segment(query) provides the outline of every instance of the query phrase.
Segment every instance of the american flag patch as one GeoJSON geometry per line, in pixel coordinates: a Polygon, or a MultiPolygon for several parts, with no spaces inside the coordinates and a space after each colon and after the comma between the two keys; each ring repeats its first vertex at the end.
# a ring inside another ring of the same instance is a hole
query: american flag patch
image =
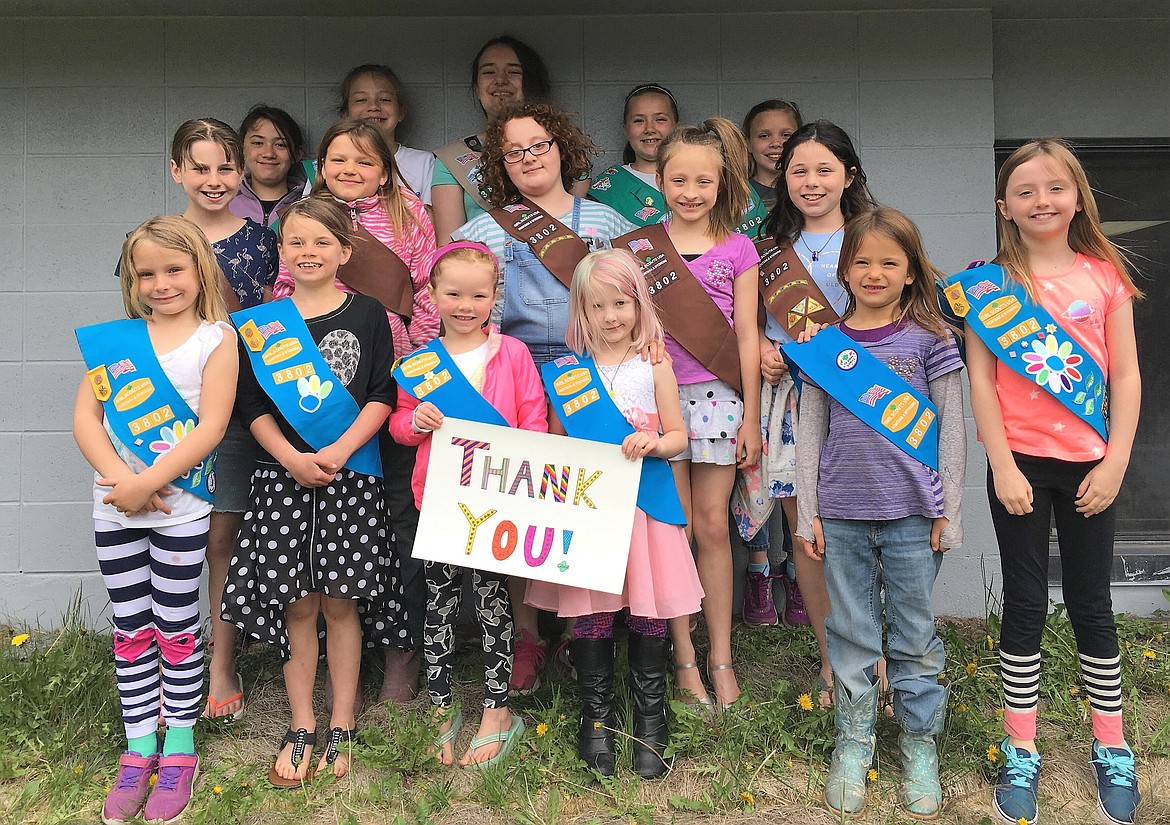
{"type": "Polygon", "coordinates": [[[557,367],[561,367],[575,365],[579,362],[575,355],[567,355],[559,358],[555,359],[554,363],[557,367]]]}
{"type": "Polygon", "coordinates": [[[639,219],[644,221],[660,212],[657,208],[650,206],[646,206],[639,210],[635,214],[639,219]]]}
{"type": "Polygon", "coordinates": [[[262,336],[266,339],[272,335],[278,333],[285,332],[285,329],[281,322],[277,321],[272,321],[258,328],[262,336]]]}
{"type": "Polygon", "coordinates": [[[513,204],[502,207],[508,212],[511,213],[524,210],[526,206],[522,204],[513,204]]]}
{"type": "Polygon", "coordinates": [[[479,158],[479,154],[474,152],[470,152],[459,156],[455,159],[458,163],[465,166],[476,162],[479,158]]]}
{"type": "Polygon", "coordinates": [[[890,390],[884,387],[875,384],[858,399],[860,401],[872,407],[874,407],[879,400],[890,394],[890,390]]]}
{"type": "Polygon", "coordinates": [[[652,243],[648,239],[642,238],[631,241],[627,243],[631,251],[635,253],[653,251],[652,243]]]}
{"type": "Polygon", "coordinates": [[[123,359],[109,367],[109,372],[112,378],[117,378],[122,375],[128,373],[137,372],[135,367],[130,359],[123,359]]]}
{"type": "Polygon", "coordinates": [[[1000,291],[999,287],[989,280],[984,279],[966,290],[974,299],[979,299],[992,292],[1000,291]]]}

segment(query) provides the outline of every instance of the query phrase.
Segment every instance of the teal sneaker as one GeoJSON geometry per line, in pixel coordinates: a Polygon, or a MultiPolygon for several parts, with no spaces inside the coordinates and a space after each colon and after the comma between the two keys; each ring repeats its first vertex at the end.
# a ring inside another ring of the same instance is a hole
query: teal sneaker
{"type": "Polygon", "coordinates": [[[1017,825],[1023,820],[1029,825],[1035,825],[1037,817],[1038,778],[1041,765],[1041,757],[1024,749],[1011,746],[1006,737],[1000,747],[1006,762],[999,775],[994,795],[994,809],[998,816],[1005,822],[1017,825]]]}
{"type": "Polygon", "coordinates": [[[1127,746],[1123,748],[1105,748],[1095,738],[1091,747],[1091,765],[1095,771],[1097,784],[1098,812],[1103,822],[1109,825],[1130,825],[1135,822],[1136,811],[1141,799],[1137,786],[1135,759],[1132,750],[1127,746]]]}

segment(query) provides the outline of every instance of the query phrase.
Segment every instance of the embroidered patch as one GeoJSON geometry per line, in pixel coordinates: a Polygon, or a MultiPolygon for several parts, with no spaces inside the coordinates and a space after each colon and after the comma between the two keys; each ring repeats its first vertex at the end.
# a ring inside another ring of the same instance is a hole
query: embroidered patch
{"type": "Polygon", "coordinates": [[[859,401],[868,405],[874,407],[879,400],[890,394],[891,390],[876,384],[859,397],[859,401]]]}
{"type": "Polygon", "coordinates": [[[635,253],[653,251],[652,243],[648,239],[642,238],[628,242],[628,245],[631,251],[635,253]]]}
{"type": "Polygon", "coordinates": [[[595,182],[591,188],[598,191],[605,191],[611,189],[611,180],[607,177],[602,177],[595,182]]]}
{"type": "Polygon", "coordinates": [[[455,159],[458,163],[465,166],[476,162],[479,158],[479,154],[475,152],[470,152],[459,156],[455,159]]]}
{"type": "Polygon", "coordinates": [[[659,214],[660,210],[651,206],[647,206],[634,213],[638,218],[643,221],[649,220],[653,216],[659,214]]]}
{"type": "Polygon", "coordinates": [[[849,370],[855,367],[858,362],[858,357],[857,352],[853,349],[845,349],[839,353],[836,359],[837,366],[843,370],[849,370]]]}
{"type": "Polygon", "coordinates": [[[990,293],[1000,291],[999,287],[991,281],[985,279],[970,287],[966,290],[974,299],[978,299],[990,293]]]}

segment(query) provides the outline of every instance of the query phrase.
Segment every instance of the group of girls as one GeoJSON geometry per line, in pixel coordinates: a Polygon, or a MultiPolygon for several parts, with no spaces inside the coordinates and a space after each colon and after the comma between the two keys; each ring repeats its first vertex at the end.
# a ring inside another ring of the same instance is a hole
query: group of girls
{"type": "MultiPolygon", "coordinates": [[[[151,218],[127,237],[118,267],[128,320],[78,330],[88,372],[77,394],[74,434],[94,470],[95,538],[115,617],[114,658],[128,743],[102,821],[174,821],[188,805],[199,765],[191,732],[198,715],[242,717],[245,691],[233,661],[238,631],[276,646],[283,659],[291,722],[268,778],[277,787],[300,787],[319,771],[345,776],[361,704],[358,673],[364,647],[386,651],[381,700],[407,701],[417,692],[421,646],[440,762],[477,768],[503,760],[525,729],[507,698],[536,690],[546,649],[537,627],[538,608],[566,618],[581,702],[578,754],[593,771],[615,772],[614,623],[625,615],[634,717],[634,770],[650,779],[667,772],[667,664],[673,652],[677,696],[699,713],[722,712],[741,696],[732,658],[732,568],[726,514],[738,481],[736,519],[750,548],[745,620],[775,625],[766,520],[777,498],[798,548],[786,586],[786,613],[812,624],[822,651],[817,685],[838,729],[823,798],[838,815],[862,811],[885,672],[905,770],[900,801],[907,816],[932,820],[942,808],[937,751],[948,695],[930,596],[944,551],[961,543],[960,501],[966,459],[958,328],[941,313],[937,289],[945,282],[909,218],[875,203],[850,137],[827,120],[804,124],[794,104],[766,100],[738,127],[722,118],[680,126],[678,101],[660,84],[639,85],[625,99],[626,162],[589,181],[592,141],[548,98],[548,72],[531,47],[505,36],[482,47],[471,72],[487,127],[431,154],[404,147],[394,133],[406,112],[402,85],[386,66],[357,66],[343,82],[339,116],[307,163],[299,127],[281,110],[257,106],[237,132],[213,118],[185,122],[174,138],[170,171],[189,199],[182,217],[151,218]],[[474,407],[491,421],[536,432],[583,433],[548,400],[560,370],[584,365],[619,424],[602,429],[644,468],[624,590],[620,596],[470,572],[484,652],[484,708],[477,733],[456,761],[462,714],[452,694],[452,654],[462,569],[411,558],[432,433],[474,407]],[[837,378],[860,364],[910,398],[916,433],[938,453],[924,459],[863,417],[889,390],[876,383],[855,403],[837,378]],[[452,362],[453,392],[419,403],[399,365],[420,351],[452,362]],[[207,558],[214,644],[205,703],[197,582],[207,558]],[[324,615],[329,732],[320,743],[312,698],[324,615]],[[709,695],[690,633],[698,610],[707,619],[709,695]],[[557,253],[525,230],[538,224],[567,241],[557,253]],[[668,472],[675,485],[645,482],[668,472]]],[[[988,487],[1004,570],[1002,656],[1007,740],[993,808],[1004,821],[1035,823],[1039,767],[1035,730],[1049,512],[1055,512],[1066,569],[1093,571],[1065,588],[1091,700],[1100,809],[1109,822],[1133,822],[1138,800],[1133,755],[1122,736],[1120,662],[1109,599],[1113,512],[1135,431],[1140,398],[1128,263],[1104,236],[1082,167],[1063,143],[1045,140],[1024,146],[1005,163],[997,184],[998,266],[970,289],[954,278],[945,292],[965,325],[973,411],[989,456],[988,487]],[[995,357],[966,301],[997,290],[1064,320],[1074,298],[1092,308],[1064,326],[1044,324],[1020,374],[995,357]],[[1061,399],[1082,376],[1057,331],[1086,351],[1112,395],[1109,437],[1061,399]]]]}

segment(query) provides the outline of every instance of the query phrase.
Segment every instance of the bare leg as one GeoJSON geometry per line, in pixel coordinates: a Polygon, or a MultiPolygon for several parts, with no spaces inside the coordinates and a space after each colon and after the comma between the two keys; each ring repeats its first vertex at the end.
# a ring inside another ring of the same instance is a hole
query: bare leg
{"type": "MultiPolygon", "coordinates": [[[[690,629],[690,615],[669,619],[668,628],[672,642],[676,685],[683,701],[687,701],[687,694],[696,699],[706,696],[706,688],[702,681],[701,672],[697,667],[677,668],[678,664],[697,663],[697,654],[693,644],[690,629]]],[[[689,544],[693,539],[693,529],[690,478],[690,461],[682,460],[670,462],[686,521],[685,531],[689,544]]]]}
{"type": "MultiPolygon", "coordinates": [[[[317,618],[320,608],[320,594],[311,594],[290,604],[286,609],[286,620],[291,656],[284,666],[284,675],[291,714],[290,729],[295,730],[303,728],[311,732],[315,731],[316,721],[313,709],[313,689],[316,676],[318,653],[317,618]]],[[[306,746],[306,754],[299,766],[292,766],[292,743],[285,743],[275,763],[276,773],[284,779],[305,779],[312,764],[309,758],[310,747],[306,746]]]]}
{"type": "MultiPolygon", "coordinates": [[[[362,637],[356,602],[349,599],[338,599],[321,596],[321,602],[327,625],[326,643],[327,647],[326,653],[329,666],[329,677],[333,685],[334,700],[329,727],[351,730],[355,727],[355,715],[354,698],[357,691],[362,644],[362,637]]],[[[332,765],[333,774],[339,778],[347,774],[350,766],[348,742],[343,742],[339,754],[332,765]]],[[[319,772],[330,768],[323,754],[318,768],[319,772]]]]}
{"type": "Polygon", "coordinates": [[[704,590],[703,610],[707,625],[709,641],[708,668],[718,704],[729,704],[738,698],[740,691],[734,671],[730,669],[715,669],[713,665],[732,664],[731,640],[732,564],[727,509],[734,481],[736,467],[691,463],[691,501],[698,558],[698,571],[704,590]]]}
{"type": "MultiPolygon", "coordinates": [[[[242,688],[237,679],[236,647],[238,632],[236,626],[221,619],[221,606],[226,577],[243,517],[243,513],[213,512],[211,516],[206,559],[208,574],[208,595],[211,618],[212,651],[210,656],[208,696],[220,702],[238,693],[242,688]]],[[[208,705],[203,715],[219,717],[236,713],[243,705],[243,698],[214,708],[208,705]]]]}

